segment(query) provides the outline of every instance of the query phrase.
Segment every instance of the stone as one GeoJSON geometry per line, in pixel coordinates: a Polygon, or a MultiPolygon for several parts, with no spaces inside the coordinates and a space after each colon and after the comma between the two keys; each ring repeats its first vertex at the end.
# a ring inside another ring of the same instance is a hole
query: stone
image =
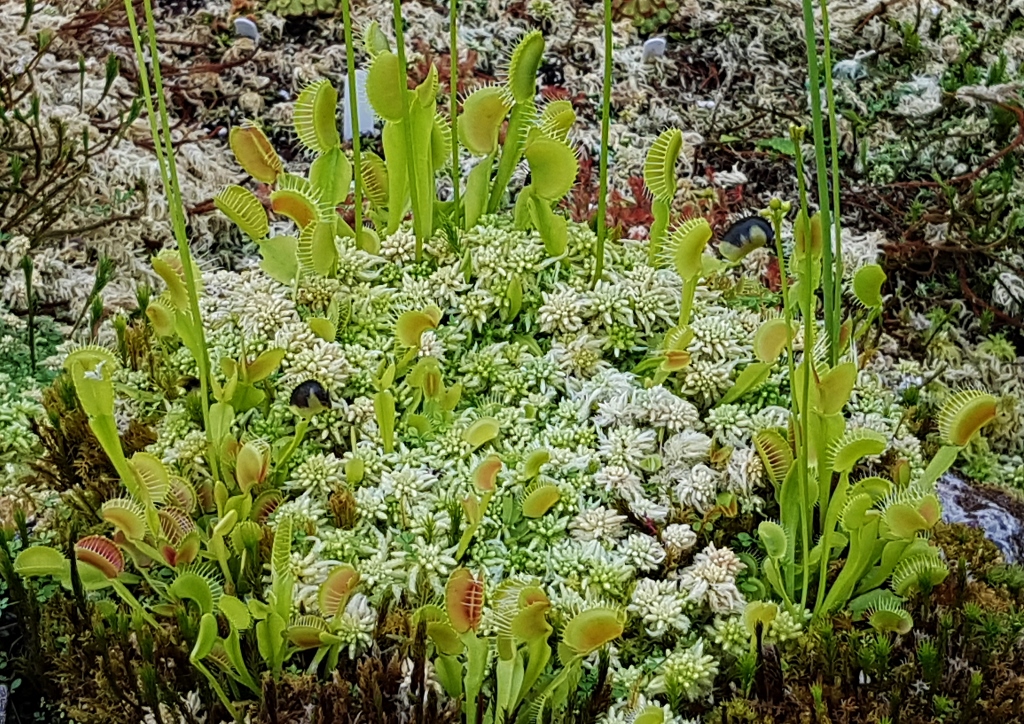
{"type": "Polygon", "coordinates": [[[971,484],[952,474],[946,474],[936,484],[936,489],[942,505],[942,519],[948,523],[959,523],[982,530],[987,538],[999,548],[1008,564],[1024,562],[1024,502],[1007,491],[995,487],[971,484]]]}

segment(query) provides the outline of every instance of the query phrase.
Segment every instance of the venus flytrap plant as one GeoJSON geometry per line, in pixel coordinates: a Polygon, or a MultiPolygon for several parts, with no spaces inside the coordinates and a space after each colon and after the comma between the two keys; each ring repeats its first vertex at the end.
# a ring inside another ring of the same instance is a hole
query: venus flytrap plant
{"type": "MultiPolygon", "coordinates": [[[[578,164],[575,153],[564,140],[561,127],[555,126],[553,130],[547,131],[548,126],[530,129],[523,151],[531,170],[532,180],[521,192],[516,202],[515,215],[517,225],[521,228],[536,228],[542,239],[546,250],[552,258],[560,258],[565,254],[568,241],[568,227],[566,219],[551,208],[574,186],[578,169],[578,164]]],[[[571,118],[575,121],[575,114],[571,112],[571,118]]]]}
{"type": "Polygon", "coordinates": [[[487,213],[495,213],[501,206],[509,182],[523,155],[528,132],[535,120],[537,113],[535,98],[537,76],[545,47],[545,40],[539,31],[532,31],[524,36],[513,52],[509,64],[507,81],[502,89],[511,112],[506,133],[506,140],[502,147],[497,172],[487,196],[487,213]]]}
{"type": "MultiPolygon", "coordinates": [[[[818,580],[812,608],[818,618],[846,605],[854,595],[862,609],[879,601],[877,590],[889,580],[899,594],[938,577],[934,549],[922,537],[939,519],[939,504],[931,487],[978,430],[995,416],[995,399],[984,393],[967,393],[951,398],[939,419],[943,446],[918,481],[868,478],[851,485],[850,474],[862,459],[884,453],[889,443],[883,435],[868,429],[847,429],[843,412],[852,394],[858,370],[853,346],[867,325],[855,328],[853,314],[844,326],[842,354],[834,366],[819,360],[815,354],[816,298],[823,274],[819,272],[823,247],[822,218],[808,216],[801,167],[797,165],[803,203],[794,228],[795,241],[792,267],[796,272],[796,284],[784,288],[784,318],[764,322],[755,336],[754,350],[761,363],[773,362],[784,350],[788,353],[792,395],[790,430],[762,430],[754,439],[780,506],[780,523],[766,522],[759,527],[760,539],[768,555],[762,567],[768,582],[787,606],[808,607],[813,578],[818,580]],[[803,357],[798,365],[794,363],[792,321],[796,310],[803,320],[803,357]],[[839,578],[828,583],[829,566],[846,552],[839,578]]],[[[885,277],[880,268],[870,265],[857,272],[852,285],[858,304],[867,310],[866,320],[873,319],[882,305],[881,287],[885,277]]],[[[894,609],[875,615],[875,624],[901,626],[906,622],[894,609]]],[[[780,232],[783,205],[775,202],[767,213],[780,232]]],[[[787,277],[785,259],[777,236],[783,278],[787,277]]],[[[742,373],[733,388],[740,387],[742,373]]]]}
{"type": "Polygon", "coordinates": [[[497,490],[497,479],[503,466],[501,458],[496,455],[489,455],[477,466],[472,475],[474,492],[470,493],[462,502],[463,509],[465,518],[468,524],[459,540],[455,556],[456,560],[461,560],[469,547],[486,514],[487,509],[497,490]]]}
{"type": "Polygon", "coordinates": [[[285,634],[288,640],[297,651],[315,649],[316,653],[308,668],[308,673],[314,675],[323,663],[327,671],[336,670],[342,649],[349,644],[343,636],[339,635],[344,627],[342,619],[348,602],[358,586],[361,576],[352,566],[342,565],[334,568],[320,586],[317,598],[320,615],[309,614],[293,619],[285,634]]]}
{"type": "Polygon", "coordinates": [[[444,610],[428,605],[417,611],[416,618],[423,623],[435,650],[435,668],[439,680],[450,697],[464,697],[467,724],[498,724],[502,722],[542,722],[548,716],[558,716],[579,679],[583,659],[621,635],[624,629],[624,617],[621,611],[602,607],[586,609],[571,619],[563,629],[558,647],[558,659],[561,663],[552,676],[543,676],[553,656],[548,640],[554,629],[546,619],[552,604],[543,589],[533,582],[519,583],[508,581],[499,586],[492,596],[494,634],[485,638],[478,634],[485,600],[483,581],[464,568],[454,570],[446,586],[444,610]],[[481,703],[480,698],[492,654],[494,659],[494,699],[481,703]]]}
{"type": "Polygon", "coordinates": [[[367,81],[367,97],[377,113],[384,119],[383,142],[388,168],[388,235],[397,229],[411,203],[416,244],[416,260],[422,259],[424,241],[433,234],[433,211],[436,200],[435,172],[449,161],[448,129],[442,128],[436,112],[437,68],[432,65],[426,79],[413,91],[408,90],[403,27],[399,0],[394,1],[394,17],[397,54],[381,46],[379,34],[367,49],[373,58],[367,81]]]}

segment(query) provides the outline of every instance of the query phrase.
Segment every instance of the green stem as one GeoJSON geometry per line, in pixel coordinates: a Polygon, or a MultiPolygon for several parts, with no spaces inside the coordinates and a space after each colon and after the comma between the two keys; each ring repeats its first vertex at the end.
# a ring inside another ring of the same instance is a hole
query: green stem
{"type": "Polygon", "coordinates": [[[344,36],[346,48],[347,79],[349,94],[349,113],[351,122],[354,175],[354,210],[355,240],[357,249],[362,249],[363,207],[363,192],[361,158],[361,142],[359,122],[359,110],[354,47],[351,18],[351,6],[352,0],[343,0],[342,5],[344,36]]]}
{"type": "Polygon", "coordinates": [[[827,2],[822,2],[821,7],[823,34],[824,69],[827,109],[829,118],[832,185],[832,214],[834,233],[834,281],[833,327],[839,335],[842,297],[843,261],[842,253],[839,173],[838,128],[836,120],[836,109],[832,71],[833,66],[830,36],[830,23],[827,2]]]}
{"type": "MultiPolygon", "coordinates": [[[[803,574],[801,600],[801,605],[805,610],[809,589],[809,572],[810,527],[813,515],[809,498],[810,413],[809,408],[814,342],[814,319],[813,256],[811,247],[807,190],[802,158],[799,151],[803,133],[791,130],[796,150],[796,167],[803,218],[808,219],[808,227],[805,231],[804,259],[805,265],[801,287],[804,300],[803,383],[797,430],[799,434],[798,447],[798,461],[800,478],[801,506],[801,533],[803,574]]],[[[796,390],[791,389],[791,394],[796,394],[796,390]]]]}
{"type": "Polygon", "coordinates": [[[822,532],[821,545],[821,557],[819,571],[818,591],[816,599],[816,608],[820,608],[824,602],[827,577],[831,548],[830,539],[835,530],[841,510],[845,506],[849,485],[849,471],[844,471],[840,476],[840,481],[829,505],[822,532]]]}
{"type": "Polygon", "coordinates": [[[597,237],[595,267],[591,284],[593,288],[602,277],[604,265],[605,245],[607,233],[607,200],[611,89],[613,62],[612,15],[612,0],[604,0],[604,69],[602,95],[601,145],[597,218],[597,237]]]}
{"type": "Polygon", "coordinates": [[[188,290],[192,320],[201,353],[196,361],[199,368],[203,416],[208,443],[211,471],[215,480],[219,479],[217,451],[213,442],[209,413],[210,364],[207,345],[198,302],[198,289],[187,239],[186,225],[170,130],[169,116],[164,97],[151,0],[145,0],[144,7],[151,56],[153,60],[153,86],[156,92],[162,133],[157,123],[157,113],[153,103],[153,93],[150,88],[149,77],[133,5],[130,0],[125,0],[125,5],[138,63],[140,84],[149,117],[150,128],[167,197],[169,212],[188,290]]]}
{"type": "Polygon", "coordinates": [[[207,679],[217,695],[222,704],[235,722],[240,722],[244,721],[228,696],[218,681],[204,664],[196,660],[192,660],[192,665],[200,671],[207,679]]]}
{"type": "MultiPolygon", "coordinates": [[[[835,305],[834,289],[834,270],[828,180],[828,167],[825,148],[822,103],[812,0],[802,0],[811,102],[812,120],[816,162],[819,211],[821,224],[824,258],[823,280],[824,308],[830,367],[836,365],[838,358],[838,327],[834,324],[833,309],[835,305]]],[[[834,115],[834,109],[830,108],[830,114],[834,115]]],[[[799,156],[799,145],[796,150],[799,156]]]]}
{"type": "Polygon", "coordinates": [[[529,105],[517,104],[513,107],[509,117],[505,141],[502,145],[498,168],[491,186],[487,200],[487,214],[493,214],[499,210],[510,180],[523,155],[524,141],[528,124],[536,110],[532,101],[529,105]]]}
{"type": "MultiPolygon", "coordinates": [[[[404,30],[401,9],[401,0],[393,0],[393,18],[395,29],[397,52],[399,61],[400,91],[402,96],[403,118],[402,122],[405,126],[402,130],[405,142],[409,177],[409,182],[413,213],[426,213],[419,201],[419,190],[414,146],[412,134],[412,121],[407,83],[407,60],[404,39],[404,30]]],[[[415,258],[417,263],[422,261],[424,239],[417,232],[415,247],[415,258]]]]}
{"type": "Polygon", "coordinates": [[[155,628],[159,628],[157,621],[143,608],[141,604],[127,588],[121,582],[116,579],[110,579],[111,586],[118,595],[149,624],[155,628]]]}
{"type": "Polygon", "coordinates": [[[648,245],[649,249],[648,262],[649,266],[658,267],[658,258],[661,252],[662,242],[666,235],[670,217],[670,209],[669,202],[656,197],[652,202],[652,208],[653,222],[651,226],[648,245]]]}
{"type": "Polygon", "coordinates": [[[457,0],[450,0],[450,96],[449,100],[452,129],[451,143],[452,147],[452,176],[454,205],[452,215],[453,224],[456,230],[460,229],[461,211],[460,207],[461,201],[458,124],[458,101],[457,97],[459,68],[458,63],[458,29],[457,22],[458,4],[457,0]]]}
{"type": "Polygon", "coordinates": [[[296,426],[295,433],[291,442],[282,454],[281,458],[277,461],[276,468],[282,474],[284,474],[287,462],[297,449],[304,439],[309,425],[309,419],[302,418],[296,426]]]}
{"type": "Polygon", "coordinates": [[[678,325],[680,329],[687,327],[689,323],[697,285],[698,281],[698,277],[696,276],[692,279],[688,280],[684,280],[680,312],[678,325]]]}

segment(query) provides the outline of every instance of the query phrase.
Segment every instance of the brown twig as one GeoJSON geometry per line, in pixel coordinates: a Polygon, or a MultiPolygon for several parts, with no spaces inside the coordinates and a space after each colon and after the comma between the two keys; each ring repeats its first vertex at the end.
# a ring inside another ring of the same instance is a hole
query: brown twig
{"type": "Polygon", "coordinates": [[[977,295],[969,284],[967,272],[964,259],[962,257],[958,259],[958,276],[960,289],[966,300],[972,303],[975,307],[979,307],[991,313],[994,317],[1002,322],[1019,329],[1024,330],[1024,322],[1017,319],[996,308],[977,295]]]}

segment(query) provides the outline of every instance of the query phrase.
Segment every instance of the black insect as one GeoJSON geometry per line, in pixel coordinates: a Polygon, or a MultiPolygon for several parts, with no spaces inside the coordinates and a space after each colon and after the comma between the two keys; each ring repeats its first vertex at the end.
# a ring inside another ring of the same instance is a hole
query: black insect
{"type": "Polygon", "coordinates": [[[332,405],[329,394],[320,382],[313,380],[307,380],[296,387],[291,394],[290,405],[305,414],[314,415],[325,409],[330,409],[332,405]]]}
{"type": "Polygon", "coordinates": [[[719,252],[726,259],[733,262],[739,261],[754,250],[774,242],[774,232],[770,223],[761,217],[751,216],[740,220],[732,224],[722,236],[719,246],[719,252]]]}

